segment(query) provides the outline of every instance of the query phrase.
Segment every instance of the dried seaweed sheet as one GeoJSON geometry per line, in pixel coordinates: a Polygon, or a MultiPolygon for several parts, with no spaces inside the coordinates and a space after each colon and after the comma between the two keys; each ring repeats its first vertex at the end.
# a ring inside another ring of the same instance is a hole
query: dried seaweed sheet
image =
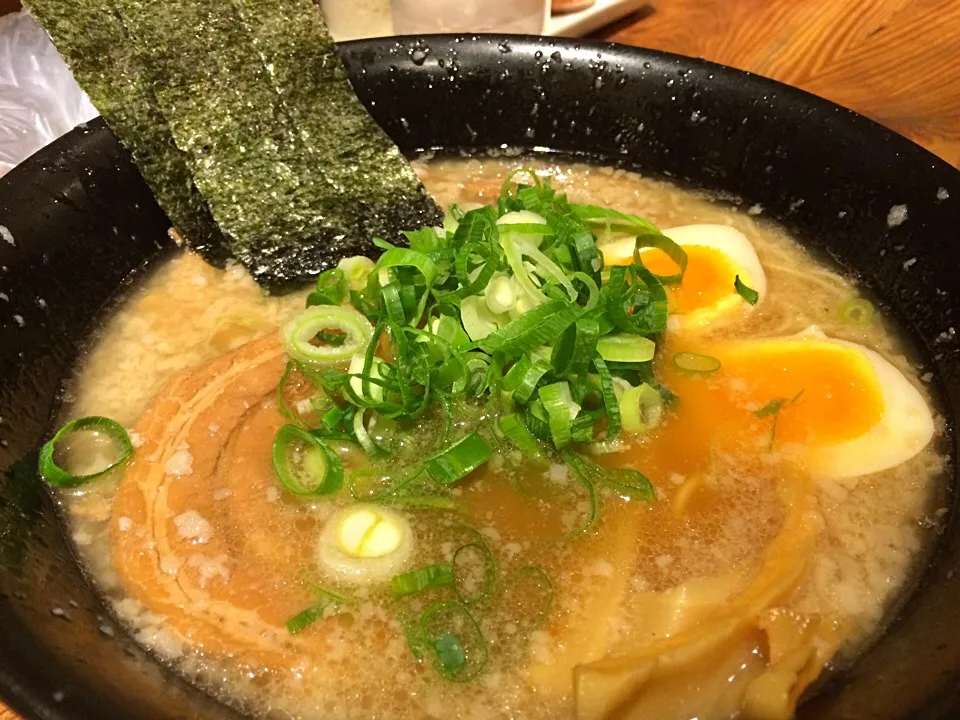
{"type": "Polygon", "coordinates": [[[313,0],[229,0],[238,12],[270,76],[272,84],[313,159],[333,187],[340,189],[345,207],[352,198],[348,189],[360,182],[364,193],[351,210],[365,236],[396,237],[398,228],[417,227],[438,219],[436,206],[428,197],[421,183],[398,149],[375,122],[355,94],[336,51],[334,42],[313,0]]]}
{"type": "Polygon", "coordinates": [[[78,81],[82,85],[109,126],[129,150],[141,173],[173,224],[186,239],[188,246],[202,254],[209,262],[221,266],[231,253],[204,199],[195,186],[185,156],[176,146],[166,120],[159,107],[121,20],[113,8],[99,0],[26,0],[25,6],[50,35],[78,81]]]}
{"type": "Polygon", "coordinates": [[[352,91],[316,7],[290,2],[241,3],[188,0],[166,3],[155,0],[112,0],[132,36],[178,146],[187,153],[193,177],[236,256],[262,285],[277,289],[311,278],[344,254],[369,251],[371,236],[397,237],[401,229],[436,221],[440,213],[401,154],[370,118],[352,91]],[[305,70],[323,64],[322,72],[305,70]]]}
{"type": "Polygon", "coordinates": [[[339,218],[329,218],[316,210],[313,198],[318,192],[316,174],[303,173],[300,140],[285,116],[259,56],[252,48],[238,17],[229,4],[188,1],[169,3],[159,12],[155,1],[114,0],[126,25],[130,28],[154,82],[155,93],[179,147],[187,153],[196,183],[207,200],[236,257],[260,280],[273,285],[272,257],[257,257],[255,248],[300,247],[338,226],[339,218]]]}

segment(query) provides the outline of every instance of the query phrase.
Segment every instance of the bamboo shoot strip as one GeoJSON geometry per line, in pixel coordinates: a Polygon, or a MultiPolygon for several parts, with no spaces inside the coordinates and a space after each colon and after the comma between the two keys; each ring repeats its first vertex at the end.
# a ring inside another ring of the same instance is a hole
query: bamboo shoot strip
{"type": "Polygon", "coordinates": [[[26,0],[25,5],[32,15],[48,32],[76,78],[86,91],[106,122],[131,154],[145,180],[172,223],[185,238],[188,246],[197,251],[213,264],[222,265],[230,253],[222,234],[212,216],[205,200],[195,186],[184,153],[178,149],[129,36],[114,6],[103,0],[26,0]]]}

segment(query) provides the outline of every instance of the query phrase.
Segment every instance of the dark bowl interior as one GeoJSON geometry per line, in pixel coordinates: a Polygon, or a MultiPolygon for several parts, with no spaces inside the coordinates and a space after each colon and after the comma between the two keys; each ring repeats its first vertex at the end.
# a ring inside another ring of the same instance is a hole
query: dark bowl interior
{"type": "MultiPolygon", "coordinates": [[[[960,386],[954,330],[960,260],[960,173],[909,141],[852,112],[778,83],[698,60],[621,46],[519,37],[394,38],[345,44],[340,50],[359,95],[382,126],[407,153],[421,149],[548,148],[673,179],[688,186],[712,189],[742,200],[744,207],[757,203],[804,241],[856,272],[903,325],[919,349],[949,419],[959,417],[960,386]],[[908,221],[890,228],[886,216],[893,205],[907,205],[908,221]]],[[[48,429],[60,385],[100,312],[132,273],[170,249],[165,218],[123,148],[100,120],[75,130],[0,180],[0,220],[15,240],[0,243],[0,561],[0,696],[25,715],[43,718],[147,718],[231,717],[229,712],[154,662],[116,627],[77,568],[50,499],[37,480],[32,456],[48,429]]],[[[960,573],[960,531],[951,514],[940,546],[918,588],[881,641],[850,670],[828,683],[801,707],[801,718],[957,717],[960,713],[960,573]]],[[[956,434],[949,432],[950,452],[956,457],[956,434]]]]}

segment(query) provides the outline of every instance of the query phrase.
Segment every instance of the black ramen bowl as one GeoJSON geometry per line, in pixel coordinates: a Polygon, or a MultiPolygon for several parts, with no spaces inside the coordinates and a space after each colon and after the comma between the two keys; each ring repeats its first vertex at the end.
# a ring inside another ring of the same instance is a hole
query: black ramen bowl
{"type": "MultiPolygon", "coordinates": [[[[431,148],[454,151],[508,147],[556,151],[668,178],[687,187],[709,189],[746,208],[757,203],[809,246],[829,254],[871,288],[919,350],[950,424],[947,445],[957,457],[952,421],[960,415],[960,370],[954,327],[960,320],[960,173],[915,144],[850,111],[781,84],[698,60],[614,45],[518,37],[433,37],[355,42],[340,48],[359,96],[386,131],[408,153],[431,148]],[[891,228],[887,213],[895,205],[906,205],[907,221],[891,228]]],[[[136,271],[172,250],[166,219],[123,148],[100,120],[75,130],[28,160],[0,181],[0,220],[14,240],[0,242],[0,621],[0,696],[18,711],[36,718],[211,718],[236,716],[155,662],[117,627],[77,566],[53,502],[37,478],[34,453],[46,435],[63,380],[100,313],[136,271]]],[[[938,548],[882,638],[851,668],[836,674],[806,699],[798,714],[808,718],[945,718],[960,714],[960,530],[952,512],[938,548]]]]}

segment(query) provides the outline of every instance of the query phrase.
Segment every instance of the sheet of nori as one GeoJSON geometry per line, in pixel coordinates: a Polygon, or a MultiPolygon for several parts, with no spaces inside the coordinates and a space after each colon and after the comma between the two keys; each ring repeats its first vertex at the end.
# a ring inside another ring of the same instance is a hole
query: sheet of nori
{"type": "Polygon", "coordinates": [[[313,0],[228,0],[237,10],[287,112],[311,156],[313,166],[321,171],[328,182],[341,196],[341,207],[350,208],[350,216],[359,223],[359,232],[366,237],[396,238],[400,229],[417,227],[440,222],[440,212],[399,150],[375,122],[355,94],[322,16],[313,0]]]}
{"type": "Polygon", "coordinates": [[[275,290],[313,277],[345,254],[369,251],[371,235],[378,233],[395,238],[400,230],[436,221],[440,213],[400,154],[366,114],[345,77],[328,36],[326,64],[335,59],[338,75],[311,76],[293,66],[298,52],[309,57],[315,50],[304,45],[317,39],[293,28],[303,22],[320,23],[319,13],[275,22],[295,5],[287,0],[265,3],[255,11],[275,20],[271,26],[289,35],[280,53],[264,45],[281,39],[261,31],[261,17],[251,18],[249,5],[241,15],[234,3],[203,0],[114,0],[151,76],[155,93],[179,147],[189,155],[193,176],[236,256],[260,283],[275,290]],[[308,104],[326,109],[330,127],[299,127],[296,118],[305,119],[308,104]],[[356,113],[342,109],[345,93],[370,125],[362,127],[355,122],[346,134],[331,131],[356,113]],[[343,89],[335,93],[328,87],[335,78],[343,89]],[[294,91],[296,73],[305,89],[294,91]],[[361,132],[369,133],[373,141],[353,136],[361,132]],[[350,168],[339,166],[353,157],[350,168]],[[345,155],[337,145],[347,146],[345,155]]]}
{"type": "Polygon", "coordinates": [[[160,205],[191,247],[213,264],[222,265],[230,253],[225,240],[212,216],[205,200],[195,186],[184,154],[177,148],[166,120],[159,107],[120,18],[110,3],[99,0],[25,0],[24,5],[49,34],[79,83],[85,90],[109,126],[129,151],[160,205]]]}
{"type": "Polygon", "coordinates": [[[159,3],[154,0],[115,0],[125,23],[136,38],[136,45],[153,80],[155,93],[179,147],[187,153],[197,187],[201,190],[237,258],[261,281],[269,285],[284,284],[285,276],[274,281],[272,250],[289,245],[302,246],[332,230],[337,220],[316,212],[313,201],[317,188],[316,180],[301,171],[299,139],[284,114],[258,54],[252,48],[239,18],[229,3],[192,0],[159,3]],[[266,256],[255,252],[262,247],[266,256]]]}

